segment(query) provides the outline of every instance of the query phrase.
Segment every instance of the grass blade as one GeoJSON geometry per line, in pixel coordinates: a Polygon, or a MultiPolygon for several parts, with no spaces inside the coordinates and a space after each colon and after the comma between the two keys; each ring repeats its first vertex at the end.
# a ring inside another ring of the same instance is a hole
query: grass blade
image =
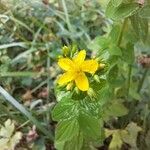
{"type": "Polygon", "coordinates": [[[44,134],[48,137],[49,137],[49,139],[53,140],[53,136],[51,132],[52,131],[46,131],[48,130],[44,128],[36,118],[32,116],[32,115],[29,111],[28,112],[26,108],[15,99],[4,89],[0,86],[0,93],[6,100],[8,102],[14,106],[16,108],[23,114],[32,122],[34,123],[32,124],[35,124],[38,129],[44,134]]]}

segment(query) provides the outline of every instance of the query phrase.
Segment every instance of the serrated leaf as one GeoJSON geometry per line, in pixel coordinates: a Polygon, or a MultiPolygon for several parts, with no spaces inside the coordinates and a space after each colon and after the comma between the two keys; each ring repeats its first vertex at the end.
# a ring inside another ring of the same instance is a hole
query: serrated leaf
{"type": "Polygon", "coordinates": [[[71,98],[71,94],[69,90],[68,92],[58,89],[56,89],[55,93],[56,91],[56,98],[58,102],[62,100],[64,98],[71,98]]]}
{"type": "Polygon", "coordinates": [[[123,143],[121,139],[120,134],[117,132],[116,131],[113,135],[113,137],[109,146],[109,150],[120,150],[121,147],[123,143]]]}
{"type": "Polygon", "coordinates": [[[112,139],[110,143],[109,148],[111,150],[120,150],[121,147],[123,143],[126,143],[130,145],[131,147],[131,149],[137,149],[136,141],[137,139],[138,132],[142,130],[142,128],[136,125],[138,124],[132,122],[130,123],[129,123],[127,127],[124,130],[120,129],[113,130],[107,129],[105,129],[105,133],[106,137],[110,137],[108,136],[112,135],[112,139]]]}
{"type": "Polygon", "coordinates": [[[72,138],[77,134],[79,133],[79,125],[77,119],[74,119],[70,120],[60,121],[57,125],[55,134],[55,138],[56,142],[64,142],[68,141],[72,138]]]}
{"type": "Polygon", "coordinates": [[[64,150],[81,150],[83,145],[83,134],[81,133],[79,133],[79,135],[74,136],[71,140],[66,142],[64,146],[64,150]]]}
{"type": "Polygon", "coordinates": [[[110,137],[108,136],[112,135],[112,137],[111,141],[109,145],[109,150],[120,150],[122,146],[123,143],[122,136],[127,134],[129,133],[125,130],[117,129],[115,130],[105,129],[105,133],[106,137],[110,137]]]}
{"type": "Polygon", "coordinates": [[[99,119],[97,119],[92,116],[85,114],[80,114],[79,118],[79,122],[80,128],[84,135],[88,137],[93,139],[97,139],[100,138],[101,133],[99,132],[101,132],[100,128],[102,123],[99,119]]]}
{"type": "Polygon", "coordinates": [[[131,123],[130,122],[126,128],[125,128],[128,133],[129,134],[124,134],[122,135],[122,139],[124,142],[129,144],[133,149],[137,149],[137,144],[136,144],[138,133],[138,132],[142,131],[142,128],[138,126],[137,125],[136,123],[132,122],[131,123]]]}
{"type": "Polygon", "coordinates": [[[139,16],[143,18],[150,18],[150,5],[147,5],[143,7],[139,13],[139,16]]]}
{"type": "Polygon", "coordinates": [[[139,4],[135,3],[131,3],[125,4],[126,3],[122,4],[114,11],[114,12],[112,16],[112,19],[116,20],[121,19],[123,19],[127,17],[131,16],[136,13],[139,8],[139,4]]]}
{"type": "Polygon", "coordinates": [[[75,100],[74,102],[72,99],[63,98],[65,99],[62,100],[58,103],[57,103],[52,112],[52,117],[54,121],[60,121],[62,120],[69,119],[73,118],[78,115],[78,104],[75,100]]]}

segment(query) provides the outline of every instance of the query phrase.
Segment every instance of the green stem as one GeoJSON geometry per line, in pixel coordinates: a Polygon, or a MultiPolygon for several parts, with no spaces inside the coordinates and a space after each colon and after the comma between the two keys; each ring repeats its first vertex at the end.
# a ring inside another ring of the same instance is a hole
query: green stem
{"type": "Polygon", "coordinates": [[[146,68],[141,79],[139,83],[139,85],[137,91],[138,92],[140,92],[143,86],[143,84],[145,80],[146,76],[148,72],[148,68],[147,70],[146,68]]]}
{"type": "Polygon", "coordinates": [[[123,34],[125,30],[125,28],[127,24],[127,19],[124,19],[124,20],[120,33],[118,40],[118,41],[117,45],[120,46],[122,40],[123,34]]]}
{"type": "Polygon", "coordinates": [[[131,79],[132,67],[130,64],[129,67],[128,77],[127,90],[127,95],[129,95],[130,85],[131,79]]]}
{"type": "MultiPolygon", "coordinates": [[[[47,69],[47,90],[48,94],[47,95],[47,106],[49,104],[50,96],[50,77],[49,70],[51,63],[51,61],[49,57],[48,58],[49,52],[48,45],[47,47],[47,67],[46,65],[47,69]]],[[[46,116],[47,124],[48,126],[50,122],[50,110],[49,108],[46,112],[46,116]]]]}

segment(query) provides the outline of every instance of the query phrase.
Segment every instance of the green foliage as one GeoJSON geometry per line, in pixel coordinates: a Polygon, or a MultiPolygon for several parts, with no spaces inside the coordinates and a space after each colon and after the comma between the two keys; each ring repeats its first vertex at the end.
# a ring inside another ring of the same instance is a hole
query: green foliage
{"type": "Polygon", "coordinates": [[[150,5],[145,5],[147,6],[144,6],[141,10],[139,14],[140,17],[145,18],[150,18],[150,5]]]}
{"type": "Polygon", "coordinates": [[[68,120],[60,121],[57,126],[56,134],[56,138],[55,136],[57,142],[65,142],[72,138],[77,134],[78,134],[79,130],[79,125],[77,120],[75,119],[71,119],[73,120],[68,120]]]}
{"type": "Polygon", "coordinates": [[[137,13],[140,9],[140,7],[138,3],[128,2],[130,3],[123,3],[123,1],[121,0],[110,0],[110,1],[106,9],[106,15],[111,18],[115,20],[123,19],[133,15],[133,14],[137,13]]]}
{"type": "Polygon", "coordinates": [[[79,118],[79,122],[81,130],[85,136],[89,137],[90,138],[96,139],[100,138],[100,132],[101,132],[100,128],[101,128],[100,124],[100,120],[97,119],[92,116],[84,114],[80,114],[79,118]]]}
{"type": "Polygon", "coordinates": [[[150,149],[150,145],[149,141],[150,137],[150,105],[149,101],[150,97],[149,59],[150,39],[150,28],[149,24],[150,12],[150,0],[94,0],[90,1],[84,0],[75,1],[63,0],[38,0],[34,1],[8,0],[0,0],[0,7],[0,86],[0,123],[5,125],[0,128],[0,136],[8,135],[7,138],[0,137],[0,144],[1,148],[13,150],[16,145],[18,149],[46,150],[55,148],[59,150],[94,150],[103,148],[117,150],[124,148],[140,150],[150,149]],[[91,76],[87,75],[89,81],[90,89],[86,92],[82,92],[73,85],[68,91],[65,86],[59,87],[55,81],[60,73],[57,63],[57,59],[61,57],[73,57],[79,49],[85,49],[87,52],[87,57],[91,57],[104,65],[97,70],[96,74],[91,76]],[[29,143],[26,139],[18,146],[22,135],[27,139],[28,133],[28,129],[33,138],[29,143]],[[15,128],[14,124],[8,118],[16,121],[18,126],[15,128]],[[33,131],[29,129],[34,125],[38,128],[33,131]],[[111,140],[109,145],[103,141],[111,140]],[[53,133],[55,133],[55,138],[53,139],[53,133]]]}

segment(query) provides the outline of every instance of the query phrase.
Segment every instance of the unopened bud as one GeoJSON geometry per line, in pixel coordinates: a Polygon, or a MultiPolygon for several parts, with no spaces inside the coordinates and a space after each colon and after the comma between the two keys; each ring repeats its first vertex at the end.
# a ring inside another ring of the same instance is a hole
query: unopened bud
{"type": "Polygon", "coordinates": [[[71,90],[73,86],[73,83],[71,82],[67,85],[66,89],[69,90],[71,90]]]}
{"type": "Polygon", "coordinates": [[[74,45],[73,44],[71,52],[71,56],[75,56],[74,55],[77,51],[77,47],[78,46],[74,45]]]}
{"type": "Polygon", "coordinates": [[[96,97],[96,94],[92,88],[89,88],[89,90],[87,92],[88,95],[92,98],[92,97],[96,97]]]}
{"type": "Polygon", "coordinates": [[[69,47],[65,46],[63,46],[62,51],[64,56],[67,56],[69,53],[69,47]]]}
{"type": "Polygon", "coordinates": [[[75,89],[75,91],[78,95],[80,91],[79,90],[76,86],[75,89]]]}
{"type": "Polygon", "coordinates": [[[99,64],[99,69],[103,69],[106,65],[102,63],[99,64]]]}
{"type": "Polygon", "coordinates": [[[64,56],[60,55],[59,54],[58,59],[63,58],[63,57],[64,56]]]}
{"type": "Polygon", "coordinates": [[[94,75],[94,80],[99,83],[100,83],[100,80],[98,75],[94,75]]]}

